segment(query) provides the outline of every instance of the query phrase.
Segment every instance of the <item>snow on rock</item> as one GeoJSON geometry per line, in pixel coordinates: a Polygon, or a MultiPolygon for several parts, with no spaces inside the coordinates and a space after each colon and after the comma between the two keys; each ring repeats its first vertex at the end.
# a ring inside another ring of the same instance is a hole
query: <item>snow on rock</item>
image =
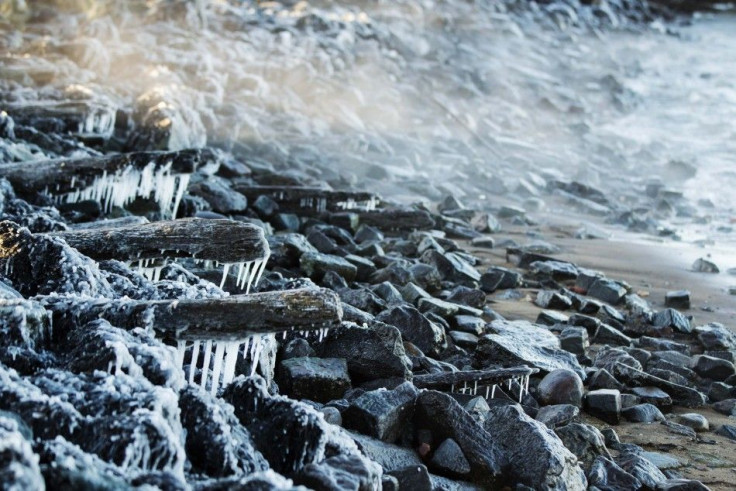
{"type": "Polygon", "coordinates": [[[0,414],[0,460],[0,479],[3,489],[14,490],[45,490],[45,484],[39,468],[39,458],[33,451],[30,443],[22,432],[19,422],[13,418],[0,414]]]}

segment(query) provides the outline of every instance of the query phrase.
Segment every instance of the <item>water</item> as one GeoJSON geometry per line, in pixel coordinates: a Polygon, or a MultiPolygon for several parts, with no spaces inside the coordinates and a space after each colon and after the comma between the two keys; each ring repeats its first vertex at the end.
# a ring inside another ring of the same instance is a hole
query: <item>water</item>
{"type": "Polygon", "coordinates": [[[686,238],[732,240],[728,227],[736,208],[734,159],[736,143],[736,19],[728,13],[698,16],[690,26],[629,22],[611,3],[607,12],[588,7],[575,10],[558,3],[542,6],[522,2],[402,1],[300,2],[291,7],[273,3],[211,1],[183,2],[57,2],[39,22],[20,14],[3,27],[0,45],[7,54],[0,65],[0,98],[8,109],[30,104],[47,107],[72,97],[88,104],[90,113],[111,107],[138,123],[146,121],[168,131],[167,147],[172,149],[213,144],[230,149],[247,162],[269,161],[279,168],[295,168],[340,187],[356,184],[399,200],[436,199],[449,192],[480,206],[493,204],[499,193],[552,176],[575,178],[614,192],[626,205],[634,203],[648,180],[659,177],[694,201],[710,199],[715,207],[696,210],[698,215],[711,217],[696,227],[690,219],[673,221],[686,238]],[[671,161],[682,161],[698,170],[695,177],[686,181],[667,170],[671,161]]]}

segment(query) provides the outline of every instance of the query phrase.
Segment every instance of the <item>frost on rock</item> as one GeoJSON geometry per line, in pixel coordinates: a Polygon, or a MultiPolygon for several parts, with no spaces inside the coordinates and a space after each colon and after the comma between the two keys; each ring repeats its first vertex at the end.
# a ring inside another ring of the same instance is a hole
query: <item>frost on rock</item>
{"type": "Polygon", "coordinates": [[[30,443],[23,434],[18,421],[4,415],[0,414],[0,479],[3,489],[14,490],[42,490],[46,487],[38,465],[39,457],[33,453],[30,443]]]}

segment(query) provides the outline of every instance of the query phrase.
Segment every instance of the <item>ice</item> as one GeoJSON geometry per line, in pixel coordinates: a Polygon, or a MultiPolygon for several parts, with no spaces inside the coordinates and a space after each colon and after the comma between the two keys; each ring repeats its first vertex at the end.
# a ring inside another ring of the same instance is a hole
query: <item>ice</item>
{"type": "MultiPolygon", "coordinates": [[[[176,174],[171,172],[171,162],[158,167],[155,162],[151,162],[141,169],[131,166],[120,169],[113,174],[108,174],[106,170],[102,175],[95,178],[91,185],[86,188],[82,188],[54,197],[58,203],[75,203],[87,200],[93,200],[101,203],[104,211],[109,213],[113,207],[123,207],[137,198],[153,198],[159,206],[162,218],[175,218],[182,197],[189,183],[190,174],[176,174]]],[[[47,189],[45,194],[53,194],[47,189]]],[[[77,183],[75,179],[71,186],[77,183]]]]}
{"type": "Polygon", "coordinates": [[[176,361],[178,366],[181,367],[183,364],[186,346],[186,342],[184,341],[179,340],[178,342],[177,340],[177,346],[176,361]]]}
{"type": "Polygon", "coordinates": [[[199,356],[200,347],[201,341],[195,341],[192,348],[192,356],[190,366],[188,381],[190,384],[194,384],[194,376],[196,372],[198,358],[199,356]]]}
{"type": "Polygon", "coordinates": [[[241,343],[237,342],[231,342],[227,343],[225,348],[226,352],[225,365],[223,379],[223,386],[227,385],[233,380],[235,373],[237,357],[239,349],[241,343]]]}
{"type": "Polygon", "coordinates": [[[229,271],[232,269],[237,271],[236,280],[236,286],[242,290],[246,290],[247,295],[250,291],[251,287],[257,285],[265,269],[270,254],[267,254],[261,259],[250,261],[234,263],[224,263],[222,281],[221,279],[220,288],[224,287],[229,271]]]}
{"type": "Polygon", "coordinates": [[[495,398],[496,383],[492,386],[491,393],[491,399],[495,398]]]}
{"type": "Polygon", "coordinates": [[[210,362],[212,351],[212,347],[213,341],[205,341],[205,352],[201,377],[200,384],[201,388],[205,390],[209,370],[210,362]]]}
{"type": "Polygon", "coordinates": [[[213,396],[217,394],[217,392],[220,376],[223,370],[224,366],[224,360],[225,344],[219,341],[216,345],[213,366],[212,378],[210,391],[213,396]]]}

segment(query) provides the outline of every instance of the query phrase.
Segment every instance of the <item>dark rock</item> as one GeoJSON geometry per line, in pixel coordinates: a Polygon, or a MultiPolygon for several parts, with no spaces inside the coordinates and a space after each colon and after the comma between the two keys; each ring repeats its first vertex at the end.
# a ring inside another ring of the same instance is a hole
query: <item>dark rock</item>
{"type": "Polygon", "coordinates": [[[606,447],[604,437],[598,429],[588,424],[572,423],[555,430],[556,433],[562,441],[567,449],[576,455],[585,470],[589,470],[594,460],[600,456],[611,457],[606,447]]]}
{"type": "Polygon", "coordinates": [[[459,445],[453,439],[448,438],[441,443],[434,452],[430,462],[430,466],[434,471],[454,477],[462,477],[470,473],[470,465],[464,455],[459,445]]]}
{"type": "Polygon", "coordinates": [[[405,305],[401,305],[390,308],[378,315],[377,320],[396,327],[401,333],[403,338],[410,341],[425,353],[432,355],[438,355],[446,345],[445,333],[442,328],[430,321],[421,313],[416,309],[410,306],[405,305]]]}
{"type": "Polygon", "coordinates": [[[478,309],[482,309],[486,301],[486,294],[482,290],[474,288],[470,288],[463,286],[457,286],[452,290],[447,298],[447,301],[472,307],[478,309]]]}
{"type": "Polygon", "coordinates": [[[664,380],[677,384],[685,386],[691,385],[691,381],[679,374],[671,371],[655,368],[651,368],[647,367],[646,373],[664,380]]]}
{"type": "Polygon", "coordinates": [[[333,271],[341,276],[348,282],[353,281],[357,274],[357,268],[342,257],[326,254],[309,252],[302,255],[300,259],[300,266],[303,273],[316,281],[320,281],[327,271],[333,271]]]}
{"type": "MultiPolygon", "coordinates": [[[[350,288],[334,288],[340,297],[341,301],[363,311],[373,315],[377,314],[386,308],[385,302],[368,288],[361,288],[351,289],[350,288]]],[[[325,278],[333,272],[328,272],[325,278]]]]}
{"type": "Polygon", "coordinates": [[[634,368],[638,370],[642,370],[642,366],[638,360],[631,356],[626,351],[616,348],[604,347],[598,352],[594,361],[594,366],[600,368],[606,369],[609,373],[614,374],[614,369],[617,364],[622,364],[634,368]]]}
{"type": "Polygon", "coordinates": [[[418,308],[423,313],[433,313],[442,318],[446,319],[458,313],[460,310],[458,305],[435,298],[421,298],[418,302],[418,308]]]}
{"type": "Polygon", "coordinates": [[[589,346],[590,345],[587,332],[584,328],[578,327],[566,327],[560,334],[559,339],[561,348],[574,354],[579,355],[583,355],[589,346]]]}
{"type": "Polygon", "coordinates": [[[582,381],[576,372],[566,369],[559,369],[551,372],[546,375],[539,384],[537,388],[537,398],[541,405],[570,404],[579,407],[582,405],[582,400],[584,389],[582,381]]]}
{"type": "Polygon", "coordinates": [[[652,463],[642,456],[632,453],[626,453],[617,458],[616,462],[620,467],[640,481],[642,485],[651,489],[656,488],[657,484],[666,480],[666,476],[652,463]]]}
{"type": "Polygon", "coordinates": [[[659,408],[669,409],[672,405],[672,399],[669,394],[656,387],[644,386],[640,387],[633,387],[632,392],[639,397],[642,402],[649,403],[659,408]]]}
{"type": "Polygon", "coordinates": [[[620,346],[631,346],[632,339],[616,329],[603,322],[598,328],[592,342],[594,344],[604,344],[620,346]]]}
{"type": "Polygon", "coordinates": [[[478,343],[478,338],[476,335],[460,331],[450,331],[449,334],[454,344],[462,348],[470,351],[474,350],[478,343]]]}
{"type": "Polygon", "coordinates": [[[699,355],[694,358],[693,364],[693,368],[696,373],[703,377],[717,381],[723,381],[736,373],[736,368],[734,364],[725,360],[704,355],[699,355]]]}
{"type": "Polygon", "coordinates": [[[635,343],[637,347],[651,351],[676,351],[688,355],[690,351],[687,345],[669,340],[650,337],[646,336],[639,337],[635,343]]]}
{"type": "Polygon", "coordinates": [[[442,278],[438,271],[435,267],[425,264],[419,263],[411,266],[409,269],[411,276],[411,281],[427,291],[437,291],[441,288],[442,278]]]}
{"type": "Polygon", "coordinates": [[[691,267],[692,271],[698,272],[711,273],[719,273],[720,271],[717,265],[708,259],[700,258],[695,261],[691,267]]]}
{"type": "Polygon", "coordinates": [[[557,337],[546,329],[524,321],[511,322],[498,320],[490,323],[490,330],[497,334],[487,334],[481,338],[474,354],[475,359],[474,364],[480,367],[485,367],[491,364],[498,364],[509,366],[524,364],[532,366],[548,372],[563,368],[572,370],[582,378],[586,375],[574,355],[561,349],[557,337]]]}
{"type": "Polygon", "coordinates": [[[736,399],[727,399],[713,404],[713,409],[718,412],[730,416],[736,416],[736,399]]]}
{"type": "Polygon", "coordinates": [[[0,414],[0,442],[2,442],[2,459],[0,459],[0,481],[4,489],[22,489],[45,489],[44,478],[41,474],[38,457],[33,451],[31,444],[23,434],[18,421],[0,414]]]}
{"type": "Polygon", "coordinates": [[[371,466],[366,465],[366,460],[362,455],[339,454],[341,455],[330,456],[319,462],[309,463],[302,468],[298,475],[294,476],[294,482],[313,489],[375,489],[381,481],[380,468],[376,471],[375,464],[371,466]]]}
{"type": "Polygon", "coordinates": [[[709,423],[706,417],[700,414],[696,413],[686,413],[678,416],[678,422],[683,425],[692,428],[697,432],[709,431],[709,423]]]}
{"type": "Polygon", "coordinates": [[[665,298],[665,306],[677,309],[690,309],[690,292],[686,290],[679,290],[677,291],[670,291],[666,293],[665,298]]]}
{"type": "Polygon", "coordinates": [[[282,354],[282,359],[287,360],[285,359],[315,356],[315,351],[311,347],[306,339],[298,337],[291,340],[284,346],[282,354]]]}
{"type": "Polygon", "coordinates": [[[598,389],[587,393],[585,397],[585,410],[590,414],[610,424],[618,424],[620,420],[621,410],[621,396],[619,390],[605,389],[598,389]]]}
{"type": "Polygon", "coordinates": [[[411,466],[401,469],[394,470],[388,473],[397,479],[399,484],[399,489],[420,490],[426,490],[428,491],[433,489],[432,482],[427,469],[425,465],[421,465],[411,466]]]}
{"type": "Polygon", "coordinates": [[[652,319],[652,323],[655,327],[662,328],[670,328],[677,332],[686,333],[692,333],[692,327],[689,320],[681,313],[673,309],[669,308],[655,314],[652,319]]]}
{"type": "Polygon", "coordinates": [[[199,182],[190,183],[186,191],[193,196],[198,196],[206,200],[213,211],[225,214],[243,212],[247,207],[248,201],[245,196],[231,188],[227,180],[219,177],[213,176],[199,182]]]}
{"type": "Polygon", "coordinates": [[[409,268],[397,262],[395,262],[378,270],[370,276],[369,281],[370,283],[375,284],[385,282],[389,282],[397,286],[403,286],[412,281],[412,275],[409,268]]]}
{"type": "Polygon", "coordinates": [[[434,266],[439,272],[442,278],[445,280],[455,281],[461,284],[465,284],[469,282],[478,282],[481,278],[481,274],[459,254],[453,252],[441,253],[435,250],[429,249],[424,252],[420,258],[421,262],[434,266]]]}
{"type": "Polygon", "coordinates": [[[627,292],[625,288],[620,283],[604,278],[599,278],[592,283],[587,291],[588,295],[613,305],[617,305],[622,302],[623,299],[627,292]]]}
{"type": "Polygon", "coordinates": [[[351,387],[346,360],[341,358],[318,358],[300,357],[282,360],[277,371],[277,381],[282,392],[296,399],[305,399],[322,403],[341,398],[347,389],[351,387]]]}
{"type": "Polygon", "coordinates": [[[403,298],[408,302],[416,306],[421,298],[431,298],[431,295],[421,288],[413,283],[409,282],[400,290],[403,298]]]}
{"type": "Polygon", "coordinates": [[[664,421],[664,416],[656,406],[648,403],[640,404],[622,410],[622,414],[628,421],[633,422],[650,423],[656,421],[664,421]]]}
{"type": "Polygon", "coordinates": [[[565,448],[561,440],[550,429],[526,415],[518,405],[494,405],[490,410],[489,416],[483,426],[498,444],[507,464],[504,472],[511,481],[538,489],[586,489],[586,479],[578,464],[577,458],[565,448]]]}
{"type": "Polygon", "coordinates": [[[453,323],[456,330],[479,336],[485,333],[485,322],[482,318],[468,315],[456,315],[453,319],[453,323]]]}
{"type": "Polygon", "coordinates": [[[538,276],[546,276],[556,281],[575,280],[578,275],[578,271],[577,267],[570,263],[557,261],[537,261],[531,263],[529,267],[530,271],[538,276]]]}
{"type": "Polygon", "coordinates": [[[352,402],[346,411],[342,414],[345,427],[356,430],[369,436],[391,443],[398,439],[402,431],[413,416],[415,401],[417,397],[417,391],[412,384],[407,382],[392,390],[386,390],[382,389],[366,392],[352,402]]]}
{"type": "Polygon", "coordinates": [[[374,292],[389,305],[395,305],[402,304],[405,302],[399,291],[395,286],[388,282],[384,282],[379,284],[372,287],[374,292]]]}
{"type": "Polygon", "coordinates": [[[481,277],[481,289],[487,292],[492,292],[498,289],[511,289],[519,287],[521,285],[523,277],[520,273],[501,267],[491,267],[481,277]],[[491,288],[487,288],[493,285],[495,285],[491,288]]]}
{"type": "Polygon", "coordinates": [[[708,397],[711,401],[718,402],[727,399],[732,398],[736,398],[736,387],[731,386],[722,382],[714,382],[711,386],[708,393],[708,397]]]}
{"type": "Polygon", "coordinates": [[[700,481],[681,478],[677,478],[673,479],[668,479],[657,484],[656,491],[707,491],[710,489],[700,481]]]}
{"type": "Polygon", "coordinates": [[[343,323],[340,327],[331,329],[329,335],[317,348],[320,355],[328,357],[343,358],[347,360],[348,368],[352,381],[356,383],[383,378],[398,377],[407,379],[411,377],[411,363],[406,355],[401,339],[401,334],[395,327],[376,322],[367,327],[360,327],[351,323],[343,323]]]}
{"type": "Polygon", "coordinates": [[[481,237],[476,237],[471,240],[471,246],[476,247],[488,249],[493,249],[495,246],[495,240],[491,237],[483,236],[479,236],[481,237]]]}
{"type": "Polygon", "coordinates": [[[588,483],[591,489],[596,489],[612,491],[623,491],[640,489],[642,485],[640,481],[624,470],[610,459],[600,455],[593,463],[588,474],[588,483]]]}
{"type": "Polygon", "coordinates": [[[589,335],[594,335],[601,323],[599,319],[585,315],[579,314],[572,314],[568,320],[568,324],[572,326],[577,326],[585,328],[589,335]]]}
{"type": "Polygon", "coordinates": [[[641,403],[641,398],[635,394],[623,393],[621,395],[622,406],[622,410],[635,406],[641,403]]]}
{"type": "Polygon", "coordinates": [[[723,436],[731,440],[736,441],[736,426],[730,425],[722,425],[714,432],[718,435],[723,436]]]}
{"type": "Polygon", "coordinates": [[[624,390],[624,385],[617,380],[605,369],[598,369],[588,380],[588,386],[590,390],[603,389],[612,389],[621,391],[624,390]]]}
{"type": "Polygon", "coordinates": [[[440,392],[426,390],[421,392],[417,401],[417,417],[415,421],[420,427],[431,428],[435,438],[439,440],[451,438],[458,444],[470,465],[470,475],[472,480],[479,484],[490,487],[496,485],[501,474],[501,467],[504,461],[497,443],[498,439],[495,435],[493,437],[475,420],[450,396],[440,392]]]}
{"type": "Polygon", "coordinates": [[[558,312],[548,310],[544,310],[538,314],[536,321],[537,324],[551,326],[554,328],[554,326],[560,326],[568,323],[568,316],[558,312]]]}
{"type": "Polygon", "coordinates": [[[711,323],[703,326],[696,327],[695,331],[700,342],[706,350],[736,350],[736,335],[721,324],[717,323],[711,323]]]}
{"type": "Polygon", "coordinates": [[[561,310],[566,310],[572,306],[570,299],[554,291],[545,290],[540,292],[539,291],[535,300],[535,304],[540,307],[561,310]]]}
{"type": "Polygon", "coordinates": [[[363,224],[361,224],[357,230],[354,235],[354,239],[356,243],[363,243],[371,241],[380,242],[384,240],[384,234],[378,229],[374,227],[363,224]]]}
{"type": "Polygon", "coordinates": [[[685,436],[694,442],[697,438],[696,432],[691,428],[671,421],[665,420],[660,423],[664,426],[672,433],[680,435],[685,436]]]}
{"type": "Polygon", "coordinates": [[[558,404],[541,407],[534,418],[544,424],[549,428],[554,429],[559,426],[563,426],[575,420],[579,413],[579,407],[569,404],[558,404]]]}
{"type": "Polygon", "coordinates": [[[356,279],[358,281],[367,281],[369,278],[377,269],[374,263],[370,260],[356,255],[348,254],[343,258],[352,264],[357,268],[356,279]]]}

